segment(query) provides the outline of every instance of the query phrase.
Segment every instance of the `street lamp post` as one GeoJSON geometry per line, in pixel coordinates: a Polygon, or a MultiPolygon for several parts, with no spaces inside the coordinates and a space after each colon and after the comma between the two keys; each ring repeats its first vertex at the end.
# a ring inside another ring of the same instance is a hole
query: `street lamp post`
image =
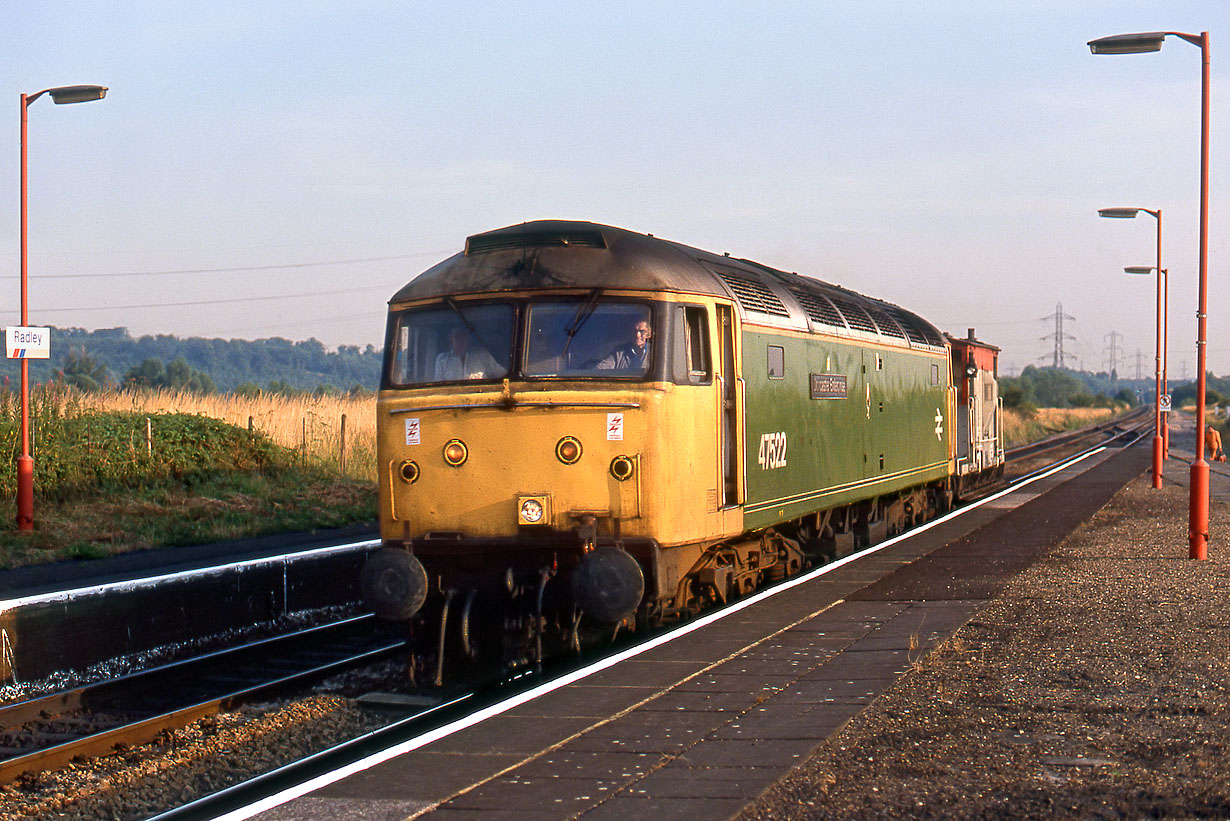
{"type": "MultiPolygon", "coordinates": [[[[1162,385],[1161,354],[1157,358],[1158,364],[1155,374],[1157,397],[1155,409],[1155,436],[1153,442],[1153,488],[1162,488],[1162,467],[1164,459],[1163,415],[1161,409],[1162,385]]],[[[1147,275],[1157,271],[1157,298],[1158,324],[1157,333],[1158,345],[1162,345],[1163,301],[1163,282],[1168,280],[1167,270],[1151,266],[1133,266],[1124,268],[1126,274],[1147,275]]]]}
{"type": "Polygon", "coordinates": [[[1191,466],[1189,509],[1189,558],[1200,560],[1207,559],[1209,511],[1209,465],[1205,458],[1204,442],[1206,387],[1208,243],[1209,207],[1208,185],[1210,130],[1210,42],[1208,31],[1197,34],[1163,31],[1116,35],[1087,42],[1093,54],[1131,54],[1160,51],[1166,36],[1175,36],[1200,48],[1202,57],[1201,135],[1201,158],[1198,309],[1196,427],[1195,457],[1191,466]]]}
{"type": "Polygon", "coordinates": [[[1098,211],[1100,218],[1132,219],[1142,211],[1154,217],[1157,223],[1156,268],[1126,268],[1127,273],[1150,273],[1154,270],[1158,270],[1157,287],[1157,313],[1155,371],[1156,401],[1155,409],[1155,436],[1153,442],[1153,487],[1159,490],[1162,486],[1162,476],[1168,438],[1168,419],[1161,409],[1161,400],[1167,386],[1163,385],[1164,362],[1166,355],[1166,343],[1163,338],[1164,333],[1168,336],[1167,321],[1168,307],[1162,284],[1165,280],[1168,289],[1168,278],[1161,266],[1161,211],[1142,208],[1105,208],[1098,211]]]}
{"type": "MultiPolygon", "coordinates": [[[[48,94],[56,105],[86,102],[102,99],[108,91],[107,87],[92,85],[78,85],[45,89],[30,95],[20,94],[20,302],[21,326],[28,326],[27,201],[27,107],[44,94],[48,94]]],[[[21,393],[21,453],[17,460],[17,507],[16,520],[19,530],[28,531],[33,529],[33,461],[29,451],[29,392],[28,359],[22,358],[20,371],[21,393]]]]}

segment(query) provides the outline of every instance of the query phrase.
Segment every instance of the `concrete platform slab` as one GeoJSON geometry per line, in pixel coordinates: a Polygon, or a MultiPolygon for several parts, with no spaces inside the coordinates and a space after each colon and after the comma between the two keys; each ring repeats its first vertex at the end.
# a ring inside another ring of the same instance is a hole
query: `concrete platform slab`
{"type": "Polygon", "coordinates": [[[605,821],[612,818],[621,821],[632,818],[651,818],[655,821],[695,821],[699,819],[712,819],[728,817],[738,812],[747,801],[740,798],[672,798],[642,797],[630,795],[619,795],[583,815],[584,821],[605,821]]]}

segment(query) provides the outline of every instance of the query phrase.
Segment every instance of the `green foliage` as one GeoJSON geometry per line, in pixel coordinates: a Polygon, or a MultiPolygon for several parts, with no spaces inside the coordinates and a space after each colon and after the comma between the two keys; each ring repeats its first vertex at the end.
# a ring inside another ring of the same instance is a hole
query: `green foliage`
{"type": "Polygon", "coordinates": [[[255,382],[246,381],[235,387],[232,394],[247,398],[254,398],[258,397],[262,394],[262,390],[255,382]]]}
{"type": "MultiPolygon", "coordinates": [[[[56,402],[35,402],[32,412],[32,451],[37,467],[36,488],[40,498],[64,500],[86,492],[146,486],[169,479],[188,485],[219,472],[267,470],[294,465],[294,454],[272,443],[267,437],[201,415],[59,411],[56,402]]],[[[15,456],[20,449],[17,408],[6,411],[0,406],[0,440],[13,455],[0,466],[0,494],[15,496],[16,480],[15,456]]],[[[49,393],[41,390],[33,395],[36,399],[49,393]]]]}
{"type": "Polygon", "coordinates": [[[18,532],[11,511],[15,494],[20,402],[13,392],[0,390],[0,447],[7,455],[0,467],[0,493],[10,501],[10,515],[0,518],[0,567],[73,559],[92,559],[138,549],[155,548],[373,522],[376,516],[376,495],[373,483],[339,475],[336,468],[275,444],[265,436],[202,415],[85,411],[68,388],[53,386],[31,392],[32,452],[35,462],[35,532],[18,532]]]}
{"type": "Polygon", "coordinates": [[[1127,388],[1118,389],[1113,400],[1109,394],[1115,384],[1114,380],[1104,375],[1095,375],[1055,368],[1037,368],[1029,366],[1016,378],[1007,377],[1000,380],[1000,390],[1006,407],[1027,410],[1039,407],[1070,408],[1109,407],[1118,402],[1134,405],[1138,402],[1135,392],[1127,388]]]}
{"type": "Polygon", "coordinates": [[[183,356],[179,356],[164,366],[161,360],[151,357],[146,359],[138,366],[125,373],[124,381],[126,385],[139,387],[189,391],[195,393],[216,393],[216,386],[209,376],[192,368],[183,356]]]}
{"type": "MultiPolygon", "coordinates": [[[[105,386],[109,374],[132,376],[134,384],[180,388],[198,391],[232,391],[242,384],[264,385],[276,381],[297,392],[308,392],[327,385],[344,391],[353,385],[375,391],[379,382],[381,352],[373,346],[342,346],[331,352],[315,339],[293,342],[279,337],[253,341],[174,337],[170,335],[131,337],[125,328],[89,331],[77,328],[52,328],[51,359],[30,361],[31,380],[37,384],[58,380],[61,371],[65,383],[92,390],[91,381],[105,386]],[[176,384],[162,384],[159,378],[176,384]]],[[[16,359],[0,362],[0,375],[15,381],[20,370],[16,359]]]]}
{"type": "MultiPolygon", "coordinates": [[[[1230,403],[1225,397],[1230,396],[1230,378],[1219,378],[1208,372],[1206,376],[1206,404],[1211,405],[1226,404],[1230,403]]],[[[1195,380],[1171,388],[1172,403],[1175,408],[1195,404],[1197,387],[1195,380]]]]}
{"type": "Polygon", "coordinates": [[[95,358],[86,353],[84,346],[77,348],[70,348],[66,354],[63,367],[60,372],[64,384],[84,390],[92,391],[100,390],[108,385],[110,381],[108,368],[95,358]]]}

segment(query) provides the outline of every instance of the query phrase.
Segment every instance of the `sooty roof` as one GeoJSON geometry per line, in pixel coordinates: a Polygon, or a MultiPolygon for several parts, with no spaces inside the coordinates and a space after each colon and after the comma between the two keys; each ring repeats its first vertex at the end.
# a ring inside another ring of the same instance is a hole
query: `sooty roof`
{"type": "Polygon", "coordinates": [[[453,294],[569,288],[646,290],[701,294],[733,299],[749,323],[877,339],[894,345],[943,347],[943,337],[931,324],[903,308],[822,281],[611,226],[575,221],[534,221],[470,236],[463,251],[428,269],[399,290],[389,302],[393,304],[453,294]]]}

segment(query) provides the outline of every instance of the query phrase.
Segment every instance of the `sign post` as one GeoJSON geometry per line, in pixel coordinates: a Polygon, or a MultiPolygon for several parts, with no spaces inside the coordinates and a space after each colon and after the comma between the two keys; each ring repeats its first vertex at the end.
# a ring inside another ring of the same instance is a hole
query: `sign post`
{"type": "Polygon", "coordinates": [[[8,359],[50,359],[50,329],[45,327],[10,326],[5,329],[6,353],[8,359]]]}

